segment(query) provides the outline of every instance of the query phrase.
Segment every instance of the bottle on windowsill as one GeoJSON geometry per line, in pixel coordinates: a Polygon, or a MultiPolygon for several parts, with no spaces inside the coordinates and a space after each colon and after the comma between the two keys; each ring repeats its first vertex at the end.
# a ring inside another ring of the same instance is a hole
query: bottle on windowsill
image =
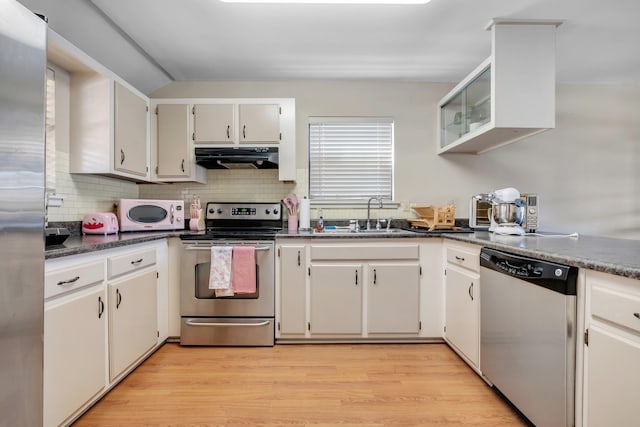
{"type": "Polygon", "coordinates": [[[324,221],[322,211],[320,208],[319,213],[319,218],[316,224],[315,229],[316,232],[322,232],[324,229],[324,221]]]}

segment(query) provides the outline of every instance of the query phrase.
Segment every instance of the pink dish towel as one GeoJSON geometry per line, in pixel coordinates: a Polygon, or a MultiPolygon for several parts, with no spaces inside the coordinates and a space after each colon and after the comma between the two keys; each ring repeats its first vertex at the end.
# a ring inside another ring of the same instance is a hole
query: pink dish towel
{"type": "Polygon", "coordinates": [[[256,292],[256,276],[255,253],[255,248],[252,246],[237,246],[233,248],[232,277],[232,287],[234,292],[240,294],[251,294],[256,292]]]}
{"type": "Polygon", "coordinates": [[[209,289],[224,290],[231,290],[231,284],[232,247],[226,246],[212,246],[211,251],[211,262],[209,282],[209,289]]]}

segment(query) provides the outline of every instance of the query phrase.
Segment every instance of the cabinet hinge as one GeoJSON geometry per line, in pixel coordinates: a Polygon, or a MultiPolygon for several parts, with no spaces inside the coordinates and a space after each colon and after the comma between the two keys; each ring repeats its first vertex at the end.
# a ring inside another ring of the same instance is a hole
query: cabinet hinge
{"type": "Polygon", "coordinates": [[[419,321],[419,330],[423,329],[422,328],[422,323],[423,322],[419,321]]]}
{"type": "Polygon", "coordinates": [[[310,331],[310,322],[308,322],[308,331],[310,331]]]}
{"type": "Polygon", "coordinates": [[[146,166],[146,172],[149,172],[149,166],[146,166]]]}
{"type": "Polygon", "coordinates": [[[447,271],[445,268],[444,273],[445,277],[447,275],[447,271]]]}
{"type": "Polygon", "coordinates": [[[419,275],[422,276],[422,266],[419,266],[419,275]]]}
{"type": "Polygon", "coordinates": [[[308,268],[308,276],[310,276],[311,275],[310,268],[309,266],[308,268]]]}
{"type": "Polygon", "coordinates": [[[283,108],[279,107],[279,112],[280,116],[282,113],[282,109],[283,108]]]}
{"type": "Polygon", "coordinates": [[[159,108],[157,105],[155,108],[155,114],[158,115],[159,113],[159,108]]]}
{"type": "Polygon", "coordinates": [[[146,112],[149,112],[149,108],[150,107],[146,106],[146,112]]]}
{"type": "Polygon", "coordinates": [[[282,133],[280,133],[279,135],[279,139],[281,142],[282,138],[282,133]]]}
{"type": "Polygon", "coordinates": [[[157,274],[157,278],[159,278],[159,272],[155,273],[157,274]]]}
{"type": "Polygon", "coordinates": [[[277,252],[277,256],[280,257],[280,248],[278,248],[277,252]]]}
{"type": "Polygon", "coordinates": [[[443,330],[446,334],[446,326],[444,326],[443,330]]]}
{"type": "Polygon", "coordinates": [[[587,328],[584,333],[584,343],[587,347],[589,343],[589,331],[587,328]]]}
{"type": "Polygon", "coordinates": [[[159,331],[157,331],[157,337],[159,337],[159,331]]]}
{"type": "Polygon", "coordinates": [[[280,331],[280,322],[277,322],[277,330],[280,331]]]}
{"type": "Polygon", "coordinates": [[[192,133],[192,140],[195,141],[195,133],[196,132],[192,133]]]}
{"type": "Polygon", "coordinates": [[[192,106],[192,113],[194,116],[195,112],[195,106],[192,106]]]}
{"type": "Polygon", "coordinates": [[[158,174],[159,170],[159,166],[156,166],[155,169],[156,176],[158,174]]]}

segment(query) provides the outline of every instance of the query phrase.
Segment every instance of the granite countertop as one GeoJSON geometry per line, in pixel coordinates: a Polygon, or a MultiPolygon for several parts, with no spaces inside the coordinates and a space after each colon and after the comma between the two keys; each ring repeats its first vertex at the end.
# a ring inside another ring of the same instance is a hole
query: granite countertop
{"type": "MultiPolygon", "coordinates": [[[[469,243],[530,257],[603,272],[640,280],[640,241],[592,236],[566,237],[556,237],[552,235],[516,236],[502,235],[486,232],[460,233],[435,232],[427,234],[401,230],[391,233],[380,232],[334,233],[327,231],[322,233],[304,232],[289,233],[286,229],[277,234],[276,238],[344,239],[417,238],[434,237],[469,243]]],[[[140,232],[128,232],[105,236],[99,235],[71,236],[61,245],[47,247],[45,251],[45,260],[135,244],[192,233],[188,231],[178,230],[174,231],[140,232]]]]}
{"type": "Polygon", "coordinates": [[[73,235],[66,239],[64,243],[60,245],[49,246],[45,248],[45,259],[51,259],[80,254],[101,250],[119,247],[152,241],[183,234],[183,231],[157,231],[155,232],[127,232],[109,235],[73,235]]]}

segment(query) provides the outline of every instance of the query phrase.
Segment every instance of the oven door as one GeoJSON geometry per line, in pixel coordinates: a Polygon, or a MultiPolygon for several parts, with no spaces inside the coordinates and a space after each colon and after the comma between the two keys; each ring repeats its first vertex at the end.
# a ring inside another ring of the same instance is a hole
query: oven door
{"type": "Polygon", "coordinates": [[[273,241],[241,241],[237,242],[221,241],[183,241],[182,246],[183,251],[181,262],[180,297],[181,317],[230,317],[273,318],[275,314],[275,277],[274,268],[275,262],[273,241]],[[228,246],[245,245],[255,246],[256,266],[256,292],[251,294],[238,294],[228,297],[217,297],[214,290],[208,288],[212,245],[228,246]]]}

